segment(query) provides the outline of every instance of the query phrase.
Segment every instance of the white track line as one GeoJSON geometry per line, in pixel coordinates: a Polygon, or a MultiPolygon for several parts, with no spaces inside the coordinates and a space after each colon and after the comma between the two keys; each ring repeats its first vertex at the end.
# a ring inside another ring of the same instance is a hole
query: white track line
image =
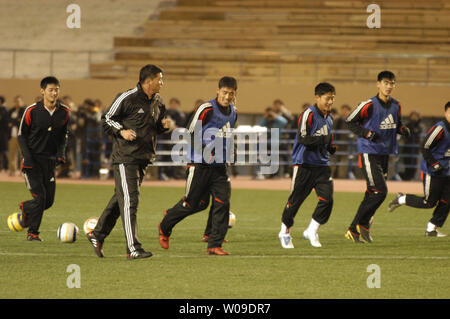
{"type": "MultiPolygon", "coordinates": [[[[230,259],[228,258],[238,259],[246,259],[269,258],[280,258],[303,259],[356,259],[360,260],[367,259],[405,260],[450,260],[450,256],[384,256],[376,255],[372,256],[368,255],[355,255],[351,256],[333,255],[231,255],[221,258],[230,259]]],[[[64,254],[50,253],[24,253],[0,252],[0,256],[40,256],[44,257],[53,256],[64,256],[64,254]]],[[[166,255],[166,253],[159,254],[157,253],[150,258],[214,258],[214,256],[207,256],[206,254],[192,255],[166,255]]],[[[91,257],[95,258],[95,255],[91,254],[85,254],[81,255],[75,254],[68,254],[67,257],[91,257]]],[[[121,255],[106,255],[105,258],[125,258],[125,254],[121,255]]]]}

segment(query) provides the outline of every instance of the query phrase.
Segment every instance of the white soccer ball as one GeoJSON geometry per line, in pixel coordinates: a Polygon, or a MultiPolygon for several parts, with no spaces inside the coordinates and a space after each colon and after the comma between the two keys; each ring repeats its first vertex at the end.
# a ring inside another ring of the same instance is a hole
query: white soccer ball
{"type": "Polygon", "coordinates": [[[92,218],[89,218],[84,222],[83,229],[85,233],[86,234],[94,230],[98,221],[98,219],[94,217],[90,217],[92,218]]]}
{"type": "Polygon", "coordinates": [[[59,226],[57,233],[58,238],[61,242],[66,243],[71,243],[76,241],[78,237],[79,229],[75,224],[70,222],[66,222],[59,226]]]}
{"type": "Polygon", "coordinates": [[[236,215],[230,211],[229,214],[229,223],[228,227],[231,228],[235,226],[236,220],[236,215]]]}

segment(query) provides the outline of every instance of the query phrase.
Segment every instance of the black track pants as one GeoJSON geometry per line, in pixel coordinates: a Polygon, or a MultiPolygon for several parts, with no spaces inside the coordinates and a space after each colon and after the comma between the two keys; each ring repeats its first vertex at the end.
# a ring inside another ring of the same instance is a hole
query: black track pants
{"type": "Polygon", "coordinates": [[[320,224],[325,224],[330,217],[333,205],[333,182],[331,176],[331,171],[330,167],[312,167],[294,166],[291,187],[291,192],[282,215],[282,222],[289,228],[293,226],[295,217],[301,205],[314,188],[319,201],[312,215],[313,219],[320,224]]]}
{"type": "Polygon", "coordinates": [[[126,239],[127,249],[127,253],[132,253],[138,250],[142,249],[141,244],[138,238],[137,217],[137,212],[139,200],[139,188],[145,175],[145,170],[147,165],[129,164],[119,164],[114,165],[115,189],[114,193],[99,219],[93,234],[102,242],[108,236],[114,227],[119,216],[121,217],[126,239]]]}
{"type": "Polygon", "coordinates": [[[430,221],[432,223],[438,227],[442,227],[449,213],[450,205],[449,207],[450,199],[450,176],[432,176],[427,174],[423,174],[424,197],[421,197],[409,194],[406,195],[406,205],[417,208],[429,209],[435,207],[432,217],[430,221]]]}
{"type": "Polygon", "coordinates": [[[33,199],[23,202],[23,212],[27,217],[28,233],[39,234],[39,229],[44,211],[53,205],[55,194],[55,173],[56,161],[51,159],[43,158],[34,158],[34,166],[31,168],[23,169],[23,172],[27,187],[30,191],[33,199]]]}
{"type": "Polygon", "coordinates": [[[186,191],[184,197],[174,206],[168,210],[161,223],[161,229],[166,236],[170,236],[175,225],[188,216],[205,209],[205,196],[212,196],[211,227],[210,238],[208,241],[208,248],[221,247],[228,229],[230,200],[231,194],[231,187],[227,171],[225,166],[194,165],[190,165],[187,169],[186,191]]]}
{"type": "Polygon", "coordinates": [[[349,228],[352,232],[357,233],[356,227],[358,224],[368,229],[370,228],[370,221],[376,211],[386,198],[387,194],[387,188],[386,179],[388,168],[389,155],[377,155],[362,153],[359,156],[359,166],[366,180],[367,188],[364,197],[352,222],[349,228]]]}

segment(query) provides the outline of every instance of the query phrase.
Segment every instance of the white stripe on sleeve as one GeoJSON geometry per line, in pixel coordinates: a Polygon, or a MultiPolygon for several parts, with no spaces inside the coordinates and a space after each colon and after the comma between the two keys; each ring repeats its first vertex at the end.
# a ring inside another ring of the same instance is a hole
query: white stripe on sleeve
{"type": "Polygon", "coordinates": [[[112,120],[111,117],[114,116],[115,112],[117,111],[119,106],[124,99],[131,94],[137,91],[137,87],[135,88],[127,91],[121,94],[114,102],[109,110],[105,115],[105,122],[109,125],[119,130],[123,128],[121,124],[117,122],[112,120]]]}
{"type": "Polygon", "coordinates": [[[199,107],[194,115],[189,127],[189,132],[193,134],[194,130],[197,120],[198,122],[199,117],[204,110],[209,107],[212,107],[212,104],[208,102],[206,103],[205,103],[200,106],[199,107]]]}
{"type": "Polygon", "coordinates": [[[441,126],[437,126],[433,131],[427,140],[424,146],[425,149],[429,149],[434,141],[435,139],[438,135],[443,129],[441,126]]]}
{"type": "Polygon", "coordinates": [[[364,106],[371,102],[371,99],[368,100],[360,103],[352,113],[347,117],[346,122],[348,122],[352,121],[361,110],[364,106]]]}

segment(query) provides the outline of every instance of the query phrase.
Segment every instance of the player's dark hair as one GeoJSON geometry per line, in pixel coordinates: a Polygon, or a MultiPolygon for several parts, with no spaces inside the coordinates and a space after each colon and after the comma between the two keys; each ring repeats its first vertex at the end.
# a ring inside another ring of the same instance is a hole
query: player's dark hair
{"type": "Polygon", "coordinates": [[[377,77],[377,81],[382,81],[383,79],[387,79],[391,81],[394,81],[395,79],[395,74],[393,72],[385,70],[385,71],[380,72],[377,77]]]}
{"type": "Polygon", "coordinates": [[[276,99],[273,101],[273,105],[276,104],[280,104],[284,105],[284,102],[280,99],[276,99]]]}
{"type": "Polygon", "coordinates": [[[4,103],[5,101],[5,100],[4,96],[0,95],[0,105],[4,103]]]}
{"type": "Polygon", "coordinates": [[[233,77],[228,76],[224,76],[219,80],[219,84],[218,85],[219,89],[223,87],[231,88],[235,90],[237,90],[237,82],[235,78],[233,77]]]}
{"type": "Polygon", "coordinates": [[[43,78],[40,83],[40,87],[45,90],[48,85],[50,84],[54,84],[59,87],[60,85],[59,81],[56,77],[52,76],[48,76],[48,77],[43,78]]]}
{"type": "Polygon", "coordinates": [[[445,110],[446,112],[449,107],[450,109],[450,101],[448,101],[445,105],[445,110]]]}
{"type": "Polygon", "coordinates": [[[316,96],[321,96],[328,93],[336,93],[334,86],[329,83],[325,82],[322,82],[315,86],[314,92],[316,96]]]}
{"type": "Polygon", "coordinates": [[[139,83],[144,83],[147,78],[154,79],[159,73],[163,73],[163,71],[158,67],[154,65],[148,64],[141,68],[139,76],[139,83]]]}

